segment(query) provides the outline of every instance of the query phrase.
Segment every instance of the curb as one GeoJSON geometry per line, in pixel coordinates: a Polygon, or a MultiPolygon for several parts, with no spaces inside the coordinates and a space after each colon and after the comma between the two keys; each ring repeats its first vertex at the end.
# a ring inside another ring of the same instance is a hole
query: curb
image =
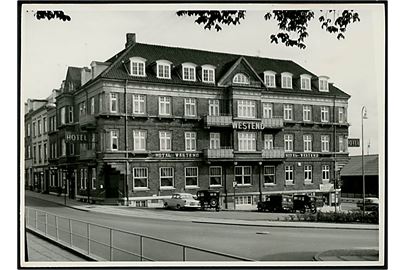
{"type": "MultiPolygon", "coordinates": [[[[327,260],[322,259],[322,257],[336,257],[336,261],[344,261],[344,259],[341,259],[341,256],[360,256],[358,257],[365,256],[371,257],[375,256],[378,258],[379,254],[379,250],[377,249],[342,249],[338,250],[330,250],[317,253],[314,257],[314,261],[329,261],[327,260]]],[[[366,260],[364,261],[368,261],[370,260],[366,260]]]]}

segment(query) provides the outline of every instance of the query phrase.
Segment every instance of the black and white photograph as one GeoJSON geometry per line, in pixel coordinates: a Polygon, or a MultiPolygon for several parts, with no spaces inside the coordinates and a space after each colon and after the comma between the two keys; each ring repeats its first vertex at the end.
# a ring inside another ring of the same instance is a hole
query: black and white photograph
{"type": "Polygon", "coordinates": [[[23,1],[18,3],[19,38],[19,186],[18,263],[21,268],[94,267],[217,267],[221,268],[246,267],[333,267],[382,268],[387,266],[387,212],[386,133],[387,129],[386,2],[360,3],[297,2],[185,3],[134,3],[94,2],[55,3],[23,1]]]}

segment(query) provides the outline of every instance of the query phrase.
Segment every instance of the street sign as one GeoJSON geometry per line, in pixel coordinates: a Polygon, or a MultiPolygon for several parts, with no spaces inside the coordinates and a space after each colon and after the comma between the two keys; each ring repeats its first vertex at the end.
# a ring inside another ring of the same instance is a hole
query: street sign
{"type": "Polygon", "coordinates": [[[237,186],[237,182],[235,180],[233,183],[233,187],[236,187],[237,186]]]}
{"type": "Polygon", "coordinates": [[[360,139],[356,138],[349,138],[348,141],[348,147],[360,147],[360,139]]]}

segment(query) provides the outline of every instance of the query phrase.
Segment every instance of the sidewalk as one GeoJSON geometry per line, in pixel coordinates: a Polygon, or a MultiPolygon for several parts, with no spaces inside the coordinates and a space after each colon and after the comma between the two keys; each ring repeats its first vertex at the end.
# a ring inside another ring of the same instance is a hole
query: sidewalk
{"type": "MultiPolygon", "coordinates": [[[[143,218],[162,219],[176,221],[188,221],[198,223],[217,224],[228,225],[274,227],[310,228],[339,229],[351,229],[374,230],[378,230],[378,224],[357,224],[335,223],[323,223],[296,221],[275,221],[263,220],[264,214],[260,215],[262,216],[261,220],[253,219],[244,219],[226,218],[191,216],[172,215],[170,210],[167,212],[163,211],[159,212],[146,209],[123,206],[100,205],[94,204],[83,203],[72,199],[66,198],[66,207],[74,208],[78,210],[125,216],[138,217],[143,218]]],[[[65,200],[64,196],[59,196],[43,194],[30,191],[25,191],[27,196],[34,197],[63,205],[65,205],[65,200]]],[[[250,214],[247,212],[245,216],[250,214]]],[[[223,213],[227,213],[224,210],[223,213]]]]}
{"type": "Polygon", "coordinates": [[[379,257],[379,251],[376,249],[343,249],[341,250],[331,250],[319,253],[320,254],[315,255],[314,260],[317,261],[378,261],[379,257]]]}

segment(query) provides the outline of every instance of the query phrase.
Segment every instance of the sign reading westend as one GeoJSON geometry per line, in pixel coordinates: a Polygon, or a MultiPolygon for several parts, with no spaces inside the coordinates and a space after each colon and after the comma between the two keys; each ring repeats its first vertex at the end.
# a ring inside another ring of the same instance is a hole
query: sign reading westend
{"type": "Polygon", "coordinates": [[[348,147],[360,147],[360,139],[358,138],[349,138],[348,141],[348,147]]]}
{"type": "Polygon", "coordinates": [[[264,128],[264,124],[260,122],[248,122],[240,121],[236,121],[232,123],[233,129],[250,130],[263,130],[264,128]]]}
{"type": "Polygon", "coordinates": [[[65,133],[65,141],[68,142],[88,142],[88,136],[91,134],[85,133],[76,132],[74,133],[65,133]]]}

